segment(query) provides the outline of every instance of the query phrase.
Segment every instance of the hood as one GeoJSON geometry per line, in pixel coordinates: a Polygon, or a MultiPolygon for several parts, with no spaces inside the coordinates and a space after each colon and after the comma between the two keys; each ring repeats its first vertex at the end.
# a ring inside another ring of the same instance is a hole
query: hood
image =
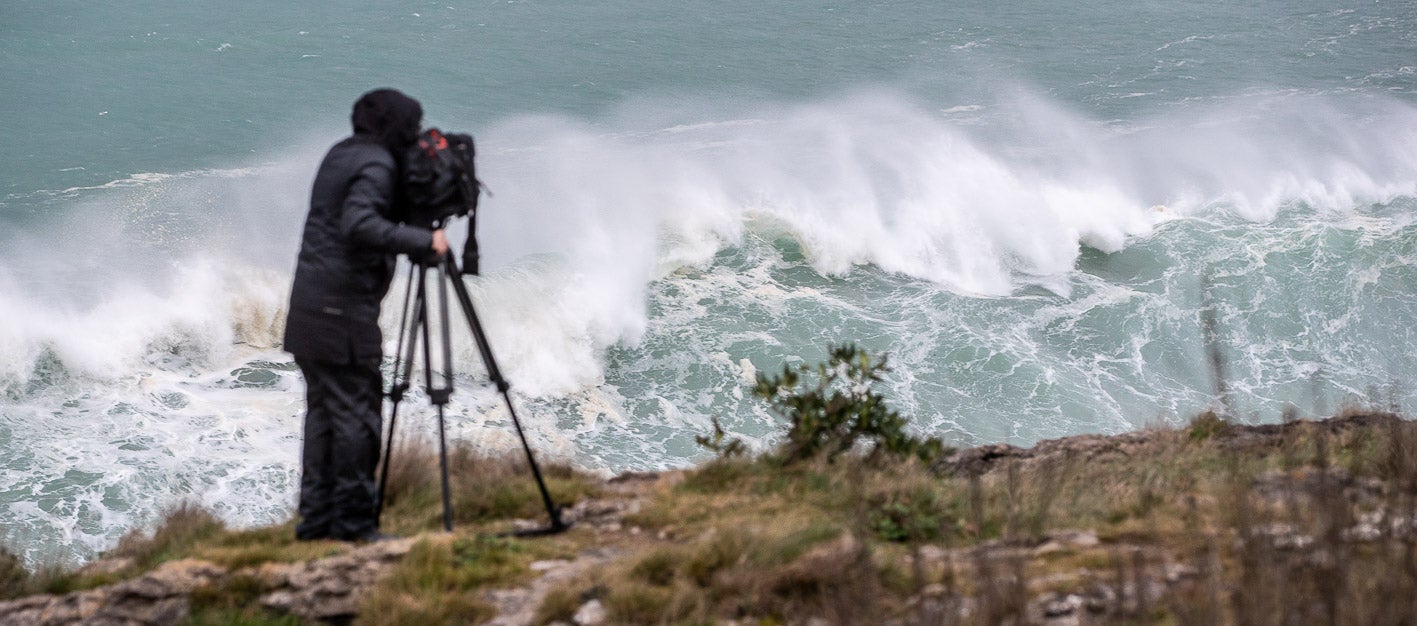
{"type": "Polygon", "coordinates": [[[354,134],[370,136],[384,146],[397,158],[416,140],[421,123],[422,109],[418,101],[396,90],[385,88],[366,92],[354,105],[351,117],[354,134]]]}

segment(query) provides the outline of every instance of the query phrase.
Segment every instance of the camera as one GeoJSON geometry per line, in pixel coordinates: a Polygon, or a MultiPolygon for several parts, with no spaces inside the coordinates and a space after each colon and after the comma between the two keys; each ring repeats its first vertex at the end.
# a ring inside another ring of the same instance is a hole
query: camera
{"type": "Polygon", "coordinates": [[[475,146],[471,135],[459,133],[444,134],[437,127],[423,130],[405,154],[402,182],[402,194],[406,211],[405,222],[430,229],[443,227],[449,219],[471,215],[468,234],[463,253],[463,272],[474,275],[478,274],[478,249],[475,235],[476,211],[482,186],[476,177],[474,158],[475,146]]]}

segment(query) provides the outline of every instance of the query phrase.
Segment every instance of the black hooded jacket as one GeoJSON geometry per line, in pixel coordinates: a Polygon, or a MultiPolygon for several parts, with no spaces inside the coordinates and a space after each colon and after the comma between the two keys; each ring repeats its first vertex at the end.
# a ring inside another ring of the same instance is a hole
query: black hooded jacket
{"type": "Polygon", "coordinates": [[[381,358],[382,339],[378,324],[380,305],[391,282],[397,253],[421,256],[431,251],[432,231],[395,221],[399,167],[396,157],[416,138],[422,108],[412,99],[394,90],[378,90],[364,95],[355,106],[352,121],[356,133],[333,146],[322,161],[315,179],[294,277],[283,347],[297,357],[344,363],[381,358]]]}

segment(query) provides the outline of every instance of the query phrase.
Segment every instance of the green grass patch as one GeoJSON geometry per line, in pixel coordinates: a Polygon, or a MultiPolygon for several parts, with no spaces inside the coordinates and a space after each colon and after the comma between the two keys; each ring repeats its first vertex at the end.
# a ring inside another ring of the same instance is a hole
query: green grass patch
{"type": "Polygon", "coordinates": [[[491,618],[493,608],[477,597],[477,591],[484,588],[505,586],[525,581],[531,574],[528,566],[538,553],[520,541],[483,535],[428,539],[418,542],[393,571],[372,590],[360,609],[360,623],[377,624],[449,624],[472,623],[491,618]]]}

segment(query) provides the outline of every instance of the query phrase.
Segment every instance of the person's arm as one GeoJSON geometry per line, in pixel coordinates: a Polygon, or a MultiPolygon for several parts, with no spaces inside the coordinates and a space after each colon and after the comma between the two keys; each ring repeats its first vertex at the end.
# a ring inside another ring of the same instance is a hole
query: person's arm
{"type": "Polygon", "coordinates": [[[441,230],[435,231],[407,224],[398,223],[384,217],[395,188],[393,170],[386,164],[375,161],[363,166],[352,182],[341,211],[341,232],[347,240],[358,245],[381,250],[418,256],[432,250],[441,255],[447,251],[447,241],[441,230]]]}

